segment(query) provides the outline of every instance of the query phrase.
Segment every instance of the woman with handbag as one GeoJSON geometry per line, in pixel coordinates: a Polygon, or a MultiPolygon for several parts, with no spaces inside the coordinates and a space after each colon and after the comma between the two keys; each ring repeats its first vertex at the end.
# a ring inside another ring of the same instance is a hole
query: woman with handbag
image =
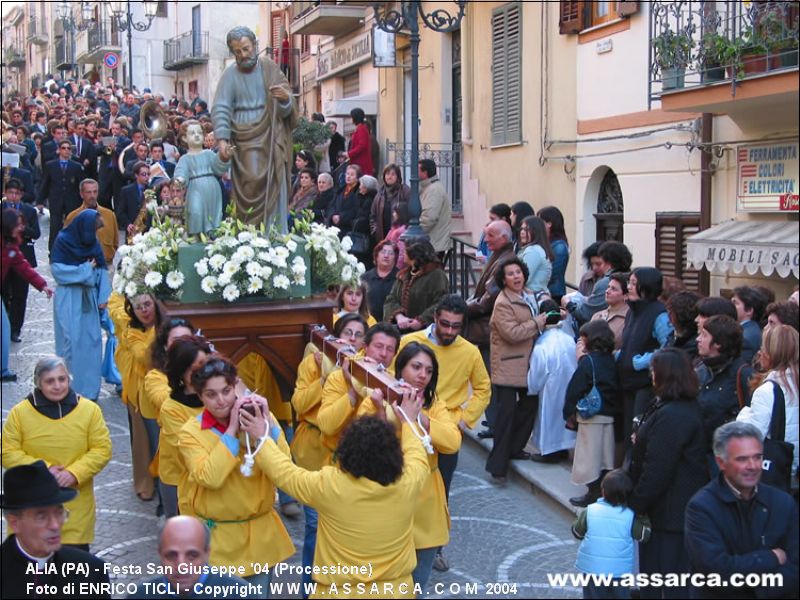
{"type": "Polygon", "coordinates": [[[501,290],[496,299],[490,321],[490,344],[491,378],[497,402],[497,412],[494,423],[494,444],[486,463],[486,469],[490,474],[492,483],[501,485],[505,482],[510,459],[529,460],[532,456],[524,449],[530,437],[536,416],[537,402],[535,396],[529,393],[527,383],[528,367],[534,343],[544,329],[547,316],[543,314],[535,316],[535,299],[524,291],[524,287],[529,275],[527,266],[521,258],[514,257],[501,264],[495,275],[495,282],[501,290]]]}
{"type": "MultiPolygon", "coordinates": [[[[649,515],[652,525],[652,536],[649,543],[640,547],[640,571],[647,574],[690,573],[690,567],[684,544],[684,516],[689,499],[709,481],[702,413],[696,400],[699,385],[687,354],[680,349],[668,348],[655,353],[651,363],[652,383],[656,397],[642,416],[640,422],[633,435],[632,461],[630,470],[635,486],[629,500],[629,506],[638,514],[649,515]]],[[[687,587],[654,588],[642,587],[641,598],[669,597],[674,598],[689,598],[687,587]]]]}
{"type": "Polygon", "coordinates": [[[579,333],[581,342],[587,352],[579,360],[577,368],[568,385],[564,404],[563,415],[567,423],[576,423],[577,434],[571,479],[574,484],[587,486],[589,491],[583,496],[570,498],[570,503],[583,508],[596,501],[601,496],[601,483],[603,476],[615,466],[614,420],[621,412],[621,392],[616,374],[613,354],[615,336],[608,323],[603,320],[592,320],[582,326],[579,333]]]}
{"type": "MultiPolygon", "coordinates": [[[[759,362],[766,372],[755,376],[751,384],[754,389],[750,406],[745,406],[738,415],[737,421],[747,422],[756,426],[766,438],[770,437],[771,423],[776,400],[783,396],[785,421],[784,441],[793,445],[793,457],[791,467],[791,486],[796,489],[798,484],[797,472],[798,468],[798,427],[800,420],[798,412],[798,354],[800,347],[798,332],[793,327],[786,325],[778,325],[764,329],[759,362]]],[[[767,450],[767,439],[765,439],[765,453],[767,450]]]]}

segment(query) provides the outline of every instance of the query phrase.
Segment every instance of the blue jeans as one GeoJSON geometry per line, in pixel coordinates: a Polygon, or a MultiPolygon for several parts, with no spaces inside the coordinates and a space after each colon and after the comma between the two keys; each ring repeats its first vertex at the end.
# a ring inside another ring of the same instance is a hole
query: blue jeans
{"type": "Polygon", "coordinates": [[[412,573],[413,583],[420,586],[424,595],[426,586],[431,575],[433,564],[438,548],[417,549],[416,552],[417,565],[412,573]]]}
{"type": "Polygon", "coordinates": [[[305,593],[306,585],[311,583],[312,579],[311,574],[305,572],[305,568],[313,566],[317,534],[318,520],[318,514],[316,510],[308,506],[304,506],[305,520],[305,534],[302,555],[302,564],[304,571],[302,576],[303,592],[303,597],[308,598],[305,593]]]}
{"type": "Polygon", "coordinates": [[[269,571],[243,578],[244,580],[253,585],[261,585],[261,594],[256,593],[247,596],[250,598],[261,598],[265,599],[270,598],[270,586],[272,571],[269,571]]]}
{"type": "MultiPolygon", "coordinates": [[[[282,506],[296,501],[294,498],[280,489],[278,489],[279,504],[282,506]]],[[[282,423],[284,434],[286,438],[287,444],[291,444],[293,437],[293,428],[291,424],[286,425],[282,423]]]]}
{"type": "Polygon", "coordinates": [[[10,324],[4,303],[0,302],[0,344],[2,344],[2,348],[0,350],[0,375],[4,376],[10,373],[9,368],[9,352],[11,331],[10,330],[10,324]]]}

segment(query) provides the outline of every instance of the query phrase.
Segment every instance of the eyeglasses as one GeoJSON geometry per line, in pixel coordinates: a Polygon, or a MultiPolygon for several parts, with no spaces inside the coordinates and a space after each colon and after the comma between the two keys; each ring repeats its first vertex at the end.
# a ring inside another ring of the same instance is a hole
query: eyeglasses
{"type": "Polygon", "coordinates": [[[138,311],[140,311],[148,309],[153,308],[154,304],[152,301],[147,301],[136,305],[134,305],[134,309],[138,311]]]}
{"type": "Polygon", "coordinates": [[[350,329],[346,329],[341,332],[342,337],[346,337],[358,339],[362,339],[363,338],[365,334],[361,332],[354,331],[350,329]]]}
{"type": "Polygon", "coordinates": [[[441,319],[437,319],[436,322],[437,327],[444,329],[459,330],[463,327],[463,322],[459,322],[453,323],[441,319]]]}
{"type": "Polygon", "coordinates": [[[60,523],[64,523],[68,520],[70,513],[68,509],[62,506],[61,506],[51,510],[40,510],[30,516],[26,515],[22,518],[27,518],[38,526],[44,526],[48,524],[53,517],[60,523]]]}

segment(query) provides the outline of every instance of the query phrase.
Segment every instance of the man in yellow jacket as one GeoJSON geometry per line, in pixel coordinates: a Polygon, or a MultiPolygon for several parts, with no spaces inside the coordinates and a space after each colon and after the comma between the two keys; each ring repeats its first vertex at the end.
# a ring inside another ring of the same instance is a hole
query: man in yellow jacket
{"type": "Polygon", "coordinates": [[[96,210],[101,216],[103,225],[97,232],[97,237],[102,249],[107,264],[111,265],[118,247],[119,240],[116,216],[114,212],[104,207],[98,205],[99,186],[96,180],[88,178],[81,181],[79,191],[83,204],[68,214],[64,221],[65,229],[78,214],[88,209],[96,210]]]}

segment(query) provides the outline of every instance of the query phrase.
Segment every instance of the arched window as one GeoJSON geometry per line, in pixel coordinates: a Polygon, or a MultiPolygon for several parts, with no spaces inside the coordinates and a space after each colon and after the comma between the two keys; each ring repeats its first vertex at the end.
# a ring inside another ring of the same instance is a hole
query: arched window
{"type": "Polygon", "coordinates": [[[596,239],[602,241],[614,241],[623,242],[624,207],[622,193],[617,177],[613,171],[609,169],[605,175],[600,186],[597,202],[597,211],[594,215],[596,220],[596,239]]]}

